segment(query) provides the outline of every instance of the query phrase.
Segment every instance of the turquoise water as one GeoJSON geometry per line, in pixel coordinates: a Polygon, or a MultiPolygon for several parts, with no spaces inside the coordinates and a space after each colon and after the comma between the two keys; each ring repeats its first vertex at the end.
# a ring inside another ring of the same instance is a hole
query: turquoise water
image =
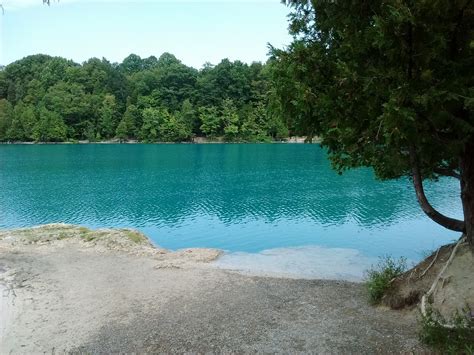
{"type": "MultiPolygon", "coordinates": [[[[385,182],[376,181],[370,169],[359,169],[340,176],[331,170],[325,152],[317,145],[276,144],[156,145],[99,145],[0,145],[0,228],[22,227],[57,222],[79,224],[94,228],[103,227],[131,227],[145,232],[156,244],[172,249],[191,247],[213,247],[235,252],[257,253],[263,250],[310,246],[314,247],[351,249],[369,257],[390,254],[419,260],[423,253],[458,237],[457,233],[447,231],[429,220],[420,210],[410,183],[407,179],[385,182]]],[[[433,205],[453,216],[461,217],[461,208],[457,198],[459,191],[457,181],[446,179],[426,187],[433,205]]]]}

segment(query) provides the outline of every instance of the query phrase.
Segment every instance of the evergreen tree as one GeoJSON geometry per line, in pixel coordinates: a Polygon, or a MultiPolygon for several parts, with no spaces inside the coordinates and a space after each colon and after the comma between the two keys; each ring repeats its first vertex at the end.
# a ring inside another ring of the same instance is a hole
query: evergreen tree
{"type": "Polygon", "coordinates": [[[412,180],[418,201],[422,209],[432,220],[448,229],[465,233],[470,244],[474,249],[474,102],[473,97],[474,59],[473,43],[474,3],[469,1],[367,1],[287,0],[293,8],[289,29],[295,41],[284,50],[273,50],[275,73],[274,84],[286,115],[296,118],[309,134],[317,133],[327,148],[334,167],[340,172],[350,168],[371,166],[379,179],[393,179],[408,175],[412,180]],[[436,179],[441,176],[459,178],[464,217],[461,221],[438,212],[429,202],[423,190],[423,179],[436,179]]]}

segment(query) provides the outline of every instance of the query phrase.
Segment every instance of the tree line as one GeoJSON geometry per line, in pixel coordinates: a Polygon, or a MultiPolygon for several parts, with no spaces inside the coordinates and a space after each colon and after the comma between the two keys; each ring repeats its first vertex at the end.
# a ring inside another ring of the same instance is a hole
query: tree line
{"type": "Polygon", "coordinates": [[[62,58],[39,54],[26,57],[0,69],[0,141],[34,141],[43,142],[87,140],[98,141],[114,139],[150,142],[163,141],[171,142],[188,141],[197,136],[230,141],[266,141],[287,138],[292,129],[282,116],[271,83],[272,65],[256,62],[249,65],[238,61],[223,60],[217,65],[205,64],[201,70],[186,66],[172,54],[164,53],[158,58],[153,56],[141,59],[138,55],[131,54],[120,63],[112,63],[105,59],[92,58],[81,64],[62,58]]]}

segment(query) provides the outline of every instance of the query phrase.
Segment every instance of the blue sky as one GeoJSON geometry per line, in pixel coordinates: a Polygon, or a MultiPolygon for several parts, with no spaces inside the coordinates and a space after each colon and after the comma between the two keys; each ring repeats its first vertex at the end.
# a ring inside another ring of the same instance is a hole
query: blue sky
{"type": "Polygon", "coordinates": [[[186,64],[199,68],[206,62],[217,64],[222,58],[238,59],[249,63],[253,61],[265,61],[268,51],[267,42],[280,48],[291,41],[287,31],[288,22],[286,17],[289,11],[279,0],[216,0],[212,1],[192,0],[63,0],[48,7],[41,5],[41,0],[0,0],[5,8],[5,14],[0,17],[0,64],[8,64],[27,55],[40,53],[61,56],[81,63],[91,57],[106,58],[113,62],[119,62],[130,53],[135,53],[143,57],[154,55],[158,57],[163,52],[173,53],[186,64]]]}

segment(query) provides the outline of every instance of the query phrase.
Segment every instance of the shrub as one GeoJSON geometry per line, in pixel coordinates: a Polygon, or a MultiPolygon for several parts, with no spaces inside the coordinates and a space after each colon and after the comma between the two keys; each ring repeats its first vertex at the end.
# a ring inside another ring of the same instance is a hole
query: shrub
{"type": "Polygon", "coordinates": [[[367,272],[367,280],[366,285],[368,290],[369,300],[372,304],[378,304],[387,290],[390,288],[390,282],[396,277],[400,275],[407,270],[406,258],[393,259],[391,256],[386,256],[381,258],[379,262],[371,267],[367,272]]]}
{"type": "Polygon", "coordinates": [[[448,322],[440,313],[429,306],[426,310],[426,314],[421,316],[419,337],[422,342],[436,350],[442,353],[455,354],[474,354],[474,319],[471,311],[468,306],[461,312],[456,312],[448,323],[453,326],[448,328],[442,325],[448,322]]]}

